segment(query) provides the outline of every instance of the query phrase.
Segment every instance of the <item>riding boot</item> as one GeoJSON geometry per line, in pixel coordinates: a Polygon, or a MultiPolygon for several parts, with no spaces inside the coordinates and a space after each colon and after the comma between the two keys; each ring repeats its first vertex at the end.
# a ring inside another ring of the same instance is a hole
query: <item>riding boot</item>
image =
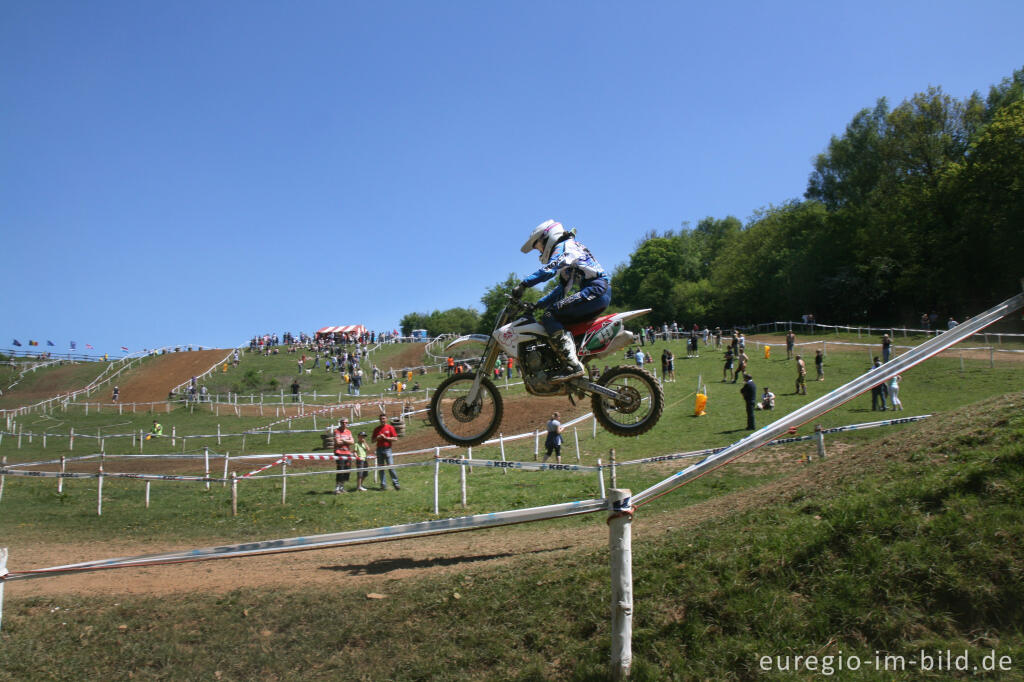
{"type": "Polygon", "coordinates": [[[551,337],[554,348],[562,357],[565,364],[554,375],[549,377],[549,381],[553,383],[561,383],[583,375],[585,371],[577,356],[574,339],[571,333],[567,330],[563,330],[551,337]]]}

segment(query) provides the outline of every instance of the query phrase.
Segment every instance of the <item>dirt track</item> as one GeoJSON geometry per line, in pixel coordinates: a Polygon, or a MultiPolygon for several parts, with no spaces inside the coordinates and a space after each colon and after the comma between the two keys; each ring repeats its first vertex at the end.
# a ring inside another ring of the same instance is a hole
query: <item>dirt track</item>
{"type": "Polygon", "coordinates": [[[127,378],[120,382],[116,382],[120,389],[120,401],[124,403],[137,402],[152,402],[166,399],[169,391],[174,387],[209,370],[214,364],[222,360],[230,351],[224,349],[207,350],[166,354],[149,359],[145,362],[143,370],[128,372],[127,378]]]}

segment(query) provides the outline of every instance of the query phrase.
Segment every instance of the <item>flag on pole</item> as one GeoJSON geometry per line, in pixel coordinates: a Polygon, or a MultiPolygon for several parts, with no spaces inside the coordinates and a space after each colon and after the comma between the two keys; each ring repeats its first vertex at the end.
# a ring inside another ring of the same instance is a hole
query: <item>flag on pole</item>
{"type": "Polygon", "coordinates": [[[91,345],[87,343],[86,344],[86,348],[88,349],[92,349],[95,348],[91,345]]]}
{"type": "Polygon", "coordinates": [[[39,342],[34,340],[31,340],[30,338],[29,345],[32,346],[38,346],[39,344],[39,342]]]}
{"type": "Polygon", "coordinates": [[[47,345],[49,346],[53,346],[55,345],[51,340],[47,340],[47,345]]]}
{"type": "Polygon", "coordinates": [[[75,350],[77,346],[75,341],[70,341],[70,348],[71,350],[75,350]]]}
{"type": "Polygon", "coordinates": [[[121,346],[121,350],[124,352],[128,352],[129,348],[125,346],[121,346]]]}
{"type": "Polygon", "coordinates": [[[22,346],[21,342],[16,339],[14,339],[12,343],[15,346],[21,347],[22,346]]]}

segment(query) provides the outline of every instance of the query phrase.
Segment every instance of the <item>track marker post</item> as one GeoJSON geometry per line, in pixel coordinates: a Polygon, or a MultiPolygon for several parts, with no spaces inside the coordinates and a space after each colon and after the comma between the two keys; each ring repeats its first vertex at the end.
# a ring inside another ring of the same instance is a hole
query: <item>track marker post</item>
{"type": "Polygon", "coordinates": [[[631,502],[631,491],[627,489],[611,489],[608,501],[609,551],[611,587],[611,676],[615,679],[625,679],[629,678],[632,659],[631,641],[632,631],[633,598],[631,542],[631,525],[633,513],[631,502]]]}
{"type": "Polygon", "coordinates": [[[98,488],[97,511],[97,515],[100,516],[102,515],[102,498],[103,482],[104,478],[103,473],[103,467],[101,463],[98,472],[98,488]]]}
{"type": "Polygon", "coordinates": [[[232,516],[237,516],[238,488],[237,484],[238,482],[237,476],[235,472],[231,472],[232,503],[232,516]]]}
{"type": "MultiPolygon", "coordinates": [[[[5,478],[7,478],[3,475],[0,475],[0,500],[2,500],[5,478]]],[[[6,467],[7,463],[7,457],[3,456],[0,460],[0,467],[6,467]]]]}
{"type": "MultiPolygon", "coordinates": [[[[204,462],[205,478],[209,479],[210,472],[209,457],[209,451],[208,447],[204,447],[204,462]]],[[[210,488],[210,483],[207,479],[205,486],[208,491],[210,488]]]]}
{"type": "Polygon", "coordinates": [[[825,459],[826,455],[824,439],[824,433],[820,424],[815,426],[815,437],[817,445],[817,453],[819,459],[825,459]]]}
{"type": "MultiPolygon", "coordinates": [[[[66,461],[65,456],[62,455],[60,459],[60,472],[61,474],[65,473],[66,467],[66,461]]],[[[64,477],[58,477],[58,494],[62,494],[63,485],[64,477]]]]}
{"type": "Polygon", "coordinates": [[[147,480],[145,487],[145,508],[149,509],[150,505],[150,501],[151,481],[147,480]]]}
{"type": "Polygon", "coordinates": [[[282,463],[282,497],[281,501],[282,505],[286,504],[287,480],[287,476],[288,464],[289,460],[286,457],[282,463]]]}
{"type": "MultiPolygon", "coordinates": [[[[501,461],[504,462],[506,461],[505,451],[504,447],[503,434],[499,431],[499,440],[501,461]]],[[[502,467],[502,474],[507,475],[508,471],[507,467],[502,467]]]]}
{"type": "Polygon", "coordinates": [[[440,457],[440,448],[435,446],[434,463],[434,514],[439,516],[439,473],[440,465],[439,461],[440,457]]]}
{"type": "Polygon", "coordinates": [[[597,458],[597,464],[599,483],[599,498],[605,498],[606,496],[604,476],[604,470],[601,458],[597,458]]]}
{"type": "Polygon", "coordinates": [[[581,461],[581,458],[579,445],[578,430],[574,425],[573,429],[575,444],[577,460],[578,465],[581,461]]]}
{"type": "MultiPolygon", "coordinates": [[[[8,557],[8,549],[5,547],[0,547],[0,575],[6,574],[6,565],[8,557]]],[[[2,613],[4,590],[4,582],[0,580],[0,628],[2,628],[2,613]]]]}
{"type": "MultiPolygon", "coordinates": [[[[462,508],[467,508],[467,495],[466,472],[466,466],[461,464],[460,469],[461,499],[462,508]]],[[[460,458],[464,460],[467,458],[464,452],[460,458]]]]}

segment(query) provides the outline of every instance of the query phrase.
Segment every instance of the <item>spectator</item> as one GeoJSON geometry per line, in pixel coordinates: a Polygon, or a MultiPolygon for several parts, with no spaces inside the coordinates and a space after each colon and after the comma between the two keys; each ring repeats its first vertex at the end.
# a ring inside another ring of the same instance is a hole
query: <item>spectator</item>
{"type": "Polygon", "coordinates": [[[746,374],[749,359],[744,350],[741,349],[738,358],[738,366],[734,374],[734,378],[733,383],[736,383],[737,378],[746,374]]]}
{"type": "Polygon", "coordinates": [[[884,333],[881,340],[882,352],[882,362],[885,363],[889,361],[891,349],[892,342],[890,337],[888,333],[884,333]]]}
{"type": "Polygon", "coordinates": [[[446,370],[448,376],[451,376],[454,370],[454,366],[455,364],[453,356],[447,356],[447,363],[446,370]]]}
{"type": "Polygon", "coordinates": [[[557,411],[552,413],[551,418],[547,424],[547,436],[545,442],[546,453],[543,459],[543,463],[547,461],[553,452],[555,452],[557,461],[561,465],[561,457],[562,433],[564,429],[559,420],[560,414],[557,411]]]}
{"type": "Polygon", "coordinates": [[[888,388],[889,390],[889,396],[893,411],[898,410],[903,411],[903,406],[899,398],[899,392],[901,379],[901,375],[896,375],[890,380],[888,388]]]}
{"type": "Polygon", "coordinates": [[[757,409],[762,410],[773,410],[775,406],[775,394],[773,393],[766,387],[761,398],[761,402],[757,405],[757,409]]]}
{"type": "Polygon", "coordinates": [[[787,360],[792,359],[794,350],[795,342],[795,336],[794,332],[790,329],[786,336],[786,340],[787,360]]]}
{"type": "Polygon", "coordinates": [[[824,381],[823,360],[824,358],[822,350],[818,349],[820,350],[816,350],[815,360],[815,364],[817,375],[817,381],[824,381]]]}
{"type": "Polygon", "coordinates": [[[637,349],[634,355],[634,360],[635,358],[636,365],[642,368],[644,364],[644,354],[642,350],[637,349]]]}
{"type": "Polygon", "coordinates": [[[334,431],[334,442],[335,448],[334,452],[337,457],[336,464],[337,473],[334,494],[340,494],[346,492],[343,485],[349,481],[349,470],[351,466],[352,452],[351,448],[354,442],[351,432],[348,427],[348,419],[342,418],[338,426],[334,431]]]}
{"type": "Polygon", "coordinates": [[[363,378],[363,370],[359,367],[357,365],[352,375],[351,383],[352,393],[357,396],[360,396],[361,385],[363,378]]]}
{"type": "Polygon", "coordinates": [[[358,434],[358,439],[352,446],[353,451],[356,458],[357,476],[357,491],[366,491],[367,489],[363,484],[367,475],[368,461],[367,463],[368,453],[367,433],[363,431],[358,434]]]}
{"type": "Polygon", "coordinates": [[[950,330],[957,326],[959,324],[958,323],[953,317],[949,317],[947,324],[947,329],[950,330]]]}
{"type": "MultiPolygon", "coordinates": [[[[397,437],[397,433],[394,427],[388,423],[386,415],[380,414],[380,425],[374,429],[372,436],[376,444],[377,467],[390,467],[394,465],[392,447],[393,442],[397,437]]],[[[395,469],[386,469],[390,475],[393,486],[396,491],[401,490],[395,469]]],[[[385,470],[379,472],[381,490],[386,490],[385,470]]]]}
{"type": "MultiPolygon", "coordinates": [[[[886,405],[887,387],[884,381],[871,389],[872,397],[872,411],[886,411],[887,407],[886,405]]],[[[878,368],[882,364],[877,356],[873,360],[872,369],[878,368]]]]}
{"type": "Polygon", "coordinates": [[[727,347],[725,353],[724,359],[723,376],[722,382],[727,382],[727,374],[731,378],[735,377],[733,370],[734,356],[732,347],[727,347]]]}
{"type": "Polygon", "coordinates": [[[721,348],[722,332],[720,326],[716,326],[713,332],[715,350],[719,350],[721,348]]]}
{"type": "Polygon", "coordinates": [[[297,378],[294,378],[292,383],[290,387],[292,395],[292,402],[299,402],[299,397],[300,385],[297,378]]]}
{"type": "Polygon", "coordinates": [[[754,414],[757,397],[757,388],[750,374],[743,374],[744,382],[741,388],[741,395],[745,402],[747,418],[746,430],[752,430],[756,429],[754,414]]]}
{"type": "Polygon", "coordinates": [[[798,372],[795,384],[795,394],[806,395],[806,366],[801,354],[796,354],[796,360],[798,372]]]}

